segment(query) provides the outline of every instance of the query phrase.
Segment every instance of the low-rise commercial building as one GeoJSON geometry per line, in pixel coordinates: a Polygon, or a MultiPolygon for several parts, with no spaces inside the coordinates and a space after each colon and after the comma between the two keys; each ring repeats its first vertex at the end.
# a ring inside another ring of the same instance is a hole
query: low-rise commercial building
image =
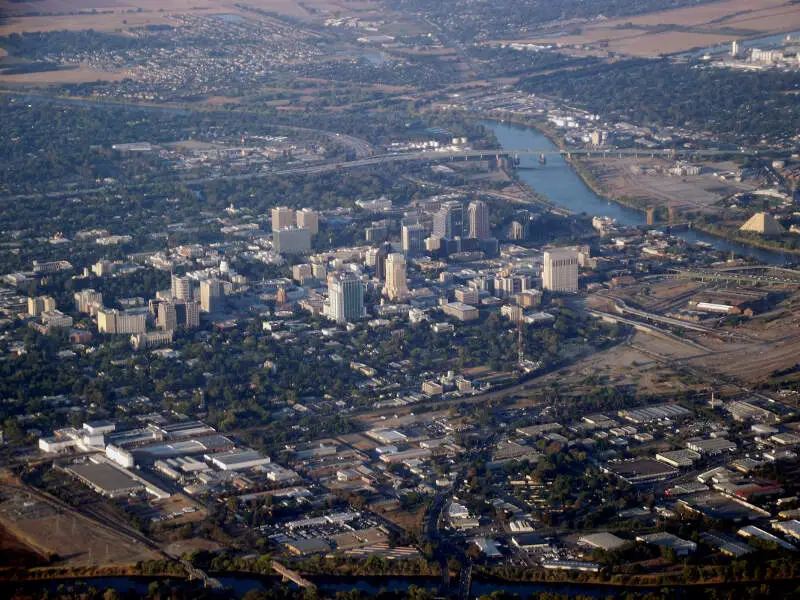
{"type": "Polygon", "coordinates": [[[462,321],[467,321],[474,320],[479,318],[479,312],[477,308],[461,302],[451,302],[441,306],[442,310],[448,315],[462,321]]]}

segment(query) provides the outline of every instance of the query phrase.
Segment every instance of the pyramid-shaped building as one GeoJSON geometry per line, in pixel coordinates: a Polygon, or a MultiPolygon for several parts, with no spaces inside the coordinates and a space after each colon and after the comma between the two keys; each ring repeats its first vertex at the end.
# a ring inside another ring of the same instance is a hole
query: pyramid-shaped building
{"type": "Polygon", "coordinates": [[[772,216],[764,212],[760,212],[755,214],[740,227],[740,231],[752,232],[767,236],[779,236],[785,232],[784,227],[772,216]]]}

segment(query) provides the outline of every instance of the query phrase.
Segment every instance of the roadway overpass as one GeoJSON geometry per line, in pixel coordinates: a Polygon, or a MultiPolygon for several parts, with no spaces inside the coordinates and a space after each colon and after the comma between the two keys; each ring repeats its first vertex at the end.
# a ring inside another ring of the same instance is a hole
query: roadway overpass
{"type": "Polygon", "coordinates": [[[208,177],[184,181],[188,186],[216,181],[233,181],[269,177],[277,175],[312,174],[377,165],[408,162],[435,162],[477,159],[481,160],[505,158],[516,158],[523,155],[540,155],[551,156],[558,155],[566,157],[579,156],[609,158],[630,156],[675,158],[681,156],[728,156],[737,152],[721,150],[625,149],[606,150],[588,149],[568,149],[545,148],[510,150],[506,149],[421,151],[375,155],[354,160],[311,165],[278,170],[266,170],[253,173],[215,177],[208,177]]]}

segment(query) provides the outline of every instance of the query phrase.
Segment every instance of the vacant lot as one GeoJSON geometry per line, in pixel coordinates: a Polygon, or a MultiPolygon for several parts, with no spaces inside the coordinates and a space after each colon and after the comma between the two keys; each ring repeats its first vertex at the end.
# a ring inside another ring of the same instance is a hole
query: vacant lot
{"type": "MultiPolygon", "coordinates": [[[[3,12],[10,19],[0,27],[0,36],[23,32],[91,29],[106,31],[151,25],[170,24],[169,14],[199,11],[217,13],[235,13],[247,18],[255,19],[260,18],[255,12],[238,9],[235,0],[37,0],[27,2],[3,3],[3,12]],[[22,16],[36,12],[43,16],[22,16]]],[[[343,16],[375,11],[378,5],[373,2],[350,2],[331,0],[307,0],[303,3],[292,0],[249,0],[246,5],[253,8],[288,16],[318,20],[337,13],[343,16]]]]}
{"type": "Polygon", "coordinates": [[[734,39],[751,38],[792,31],[800,29],[800,7],[783,0],[729,0],[697,6],[602,22],[587,23],[576,32],[573,25],[563,36],[533,39],[544,44],[583,45],[608,52],[648,57],[681,52],[695,48],[730,42],[734,39]]]}
{"type": "Polygon", "coordinates": [[[0,503],[0,523],[22,544],[45,556],[57,555],[64,566],[83,566],[125,564],[157,558],[150,550],[121,536],[112,530],[101,526],[73,512],[64,512],[16,488],[1,486],[0,491],[3,499],[0,503]]]}
{"type": "Polygon", "coordinates": [[[44,84],[66,84],[85,83],[97,81],[118,81],[130,76],[130,73],[117,73],[98,71],[84,67],[79,68],[10,75],[0,74],[0,84],[31,85],[40,86],[44,84]]]}
{"type": "Polygon", "coordinates": [[[536,380],[534,389],[540,389],[552,383],[557,383],[563,388],[566,382],[571,382],[568,393],[578,393],[585,380],[587,390],[602,384],[617,387],[634,386],[640,394],[667,394],[685,391],[693,387],[684,382],[670,369],[663,364],[665,360],[681,360],[697,355],[700,351],[690,345],[637,332],[629,342],[595,354],[536,380]]]}
{"type": "Polygon", "coordinates": [[[721,200],[739,192],[750,191],[755,187],[745,182],[741,184],[723,181],[716,177],[709,171],[697,176],[677,176],[660,173],[648,174],[649,170],[670,168],[674,163],[660,159],[610,158],[602,159],[581,159],[606,194],[612,198],[623,198],[632,199],[639,207],[672,207],[679,210],[704,211],[710,210],[716,212],[717,208],[713,206],[721,200]]]}
{"type": "Polygon", "coordinates": [[[31,567],[40,565],[46,563],[46,558],[12,534],[10,530],[0,525],[0,568],[7,567],[31,567]]]}

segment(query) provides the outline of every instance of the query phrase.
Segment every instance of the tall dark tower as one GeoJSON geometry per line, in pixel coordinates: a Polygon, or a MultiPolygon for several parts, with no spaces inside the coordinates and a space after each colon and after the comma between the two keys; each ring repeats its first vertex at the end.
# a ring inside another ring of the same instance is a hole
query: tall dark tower
{"type": "Polygon", "coordinates": [[[386,277],[386,265],[385,265],[387,257],[392,253],[392,248],[390,243],[386,242],[379,247],[375,263],[377,280],[384,281],[386,277]]]}

